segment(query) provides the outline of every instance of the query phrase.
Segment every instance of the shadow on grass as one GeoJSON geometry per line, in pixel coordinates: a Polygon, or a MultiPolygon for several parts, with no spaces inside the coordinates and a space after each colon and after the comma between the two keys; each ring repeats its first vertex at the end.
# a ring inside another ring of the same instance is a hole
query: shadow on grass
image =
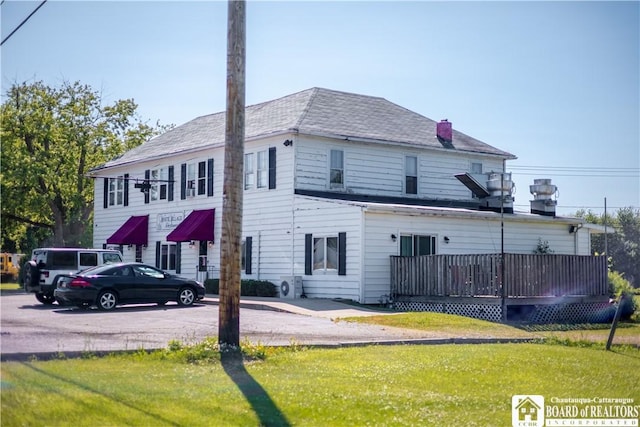
{"type": "MultiPolygon", "coordinates": [[[[158,421],[174,426],[178,426],[181,425],[160,415],[152,412],[151,412],[144,408],[138,407],[113,396],[107,394],[100,390],[92,388],[84,384],[54,374],[38,368],[31,364],[25,362],[24,365],[40,374],[53,378],[57,380],[77,387],[83,390],[93,393],[113,402],[124,406],[128,408],[139,412],[158,421]]],[[[68,395],[67,398],[72,399],[75,403],[86,407],[95,410],[96,408],[78,399],[74,396],[68,395]]],[[[55,391],[59,394],[63,394],[58,390],[55,391]]],[[[128,420],[122,420],[123,423],[128,420]]],[[[102,410],[104,413],[104,408],[102,410]]]]}
{"type": "Polygon", "coordinates": [[[250,375],[246,369],[240,352],[221,352],[221,362],[224,370],[229,377],[236,385],[243,394],[251,406],[259,420],[259,425],[264,426],[289,426],[291,425],[284,414],[280,410],[264,388],[250,375]]]}

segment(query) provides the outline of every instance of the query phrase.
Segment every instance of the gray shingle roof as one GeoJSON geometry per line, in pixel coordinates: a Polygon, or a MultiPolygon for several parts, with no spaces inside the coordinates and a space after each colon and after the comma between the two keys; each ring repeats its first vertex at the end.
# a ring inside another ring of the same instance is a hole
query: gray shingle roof
{"type": "MultiPolygon", "coordinates": [[[[453,129],[453,142],[445,145],[436,138],[436,122],[381,98],[318,88],[313,88],[281,98],[246,107],[245,120],[245,140],[286,132],[297,132],[301,134],[401,144],[425,148],[431,147],[494,155],[506,158],[516,158],[512,154],[498,149],[453,129]]],[[[201,116],[152,139],[97,168],[99,169],[167,156],[189,151],[224,145],[225,135],[225,112],[201,116]]]]}

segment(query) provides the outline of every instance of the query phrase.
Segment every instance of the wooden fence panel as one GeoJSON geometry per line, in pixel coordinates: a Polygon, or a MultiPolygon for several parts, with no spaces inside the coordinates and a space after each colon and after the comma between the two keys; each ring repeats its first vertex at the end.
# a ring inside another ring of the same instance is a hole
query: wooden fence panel
{"type": "MultiPolygon", "coordinates": [[[[474,254],[470,255],[434,255],[410,257],[391,256],[391,290],[393,295],[420,296],[500,296],[502,284],[501,258],[500,254],[474,254]]],[[[567,296],[572,295],[599,296],[608,294],[606,257],[545,254],[504,254],[504,280],[507,297],[567,296]]]]}

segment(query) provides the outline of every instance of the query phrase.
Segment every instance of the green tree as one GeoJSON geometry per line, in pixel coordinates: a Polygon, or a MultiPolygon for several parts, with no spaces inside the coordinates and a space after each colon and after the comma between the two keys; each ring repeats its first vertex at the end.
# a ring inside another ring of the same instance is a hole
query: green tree
{"type": "Polygon", "coordinates": [[[92,221],[94,191],[93,181],[85,176],[87,171],[119,155],[166,129],[160,125],[151,126],[141,121],[136,112],[137,104],[131,99],[119,100],[110,105],[103,105],[100,93],[81,83],[64,83],[59,87],[50,87],[39,81],[32,83],[15,83],[8,90],[0,111],[2,144],[0,181],[2,194],[2,247],[18,251],[42,244],[61,246],[83,246],[91,244],[92,221]]]}
{"type": "MultiPolygon", "coordinates": [[[[635,287],[640,287],[640,210],[632,207],[625,207],[617,211],[612,215],[607,213],[606,225],[616,232],[606,234],[606,251],[610,261],[611,270],[619,272],[635,287]]],[[[583,218],[589,222],[601,225],[605,225],[605,216],[588,211],[581,210],[576,213],[577,217],[583,218]]],[[[605,234],[592,235],[591,246],[592,253],[597,254],[605,253],[605,234]]]]}

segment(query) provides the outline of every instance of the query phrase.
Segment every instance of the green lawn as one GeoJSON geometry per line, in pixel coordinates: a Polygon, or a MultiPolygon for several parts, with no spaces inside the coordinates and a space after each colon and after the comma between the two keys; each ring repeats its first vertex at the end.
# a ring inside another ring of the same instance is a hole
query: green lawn
{"type": "Polygon", "coordinates": [[[0,283],[0,291],[9,291],[20,290],[21,288],[21,286],[17,283],[0,283]]]}
{"type": "Polygon", "coordinates": [[[92,359],[15,362],[6,362],[1,365],[2,389],[1,400],[2,426],[101,426],[105,425],[158,426],[255,426],[259,425],[350,426],[400,426],[415,425],[438,426],[511,426],[511,396],[515,394],[542,394],[545,398],[602,396],[640,400],[640,351],[628,347],[609,352],[598,349],[542,344],[493,344],[489,345],[384,346],[271,352],[266,359],[232,366],[215,358],[205,363],[190,363],[170,358],[171,351],[149,355],[140,354],[92,359]]]}
{"type": "MultiPolygon", "coordinates": [[[[611,324],[569,325],[542,325],[529,327],[503,324],[442,313],[420,312],[412,312],[393,315],[386,315],[362,317],[354,317],[339,319],[343,321],[374,324],[393,327],[414,329],[432,333],[436,336],[457,337],[514,338],[552,338],[560,340],[587,341],[604,345],[607,341],[611,324]]],[[[620,322],[614,337],[614,344],[631,344],[640,345],[640,322],[636,321],[630,322],[620,322]]]]}

